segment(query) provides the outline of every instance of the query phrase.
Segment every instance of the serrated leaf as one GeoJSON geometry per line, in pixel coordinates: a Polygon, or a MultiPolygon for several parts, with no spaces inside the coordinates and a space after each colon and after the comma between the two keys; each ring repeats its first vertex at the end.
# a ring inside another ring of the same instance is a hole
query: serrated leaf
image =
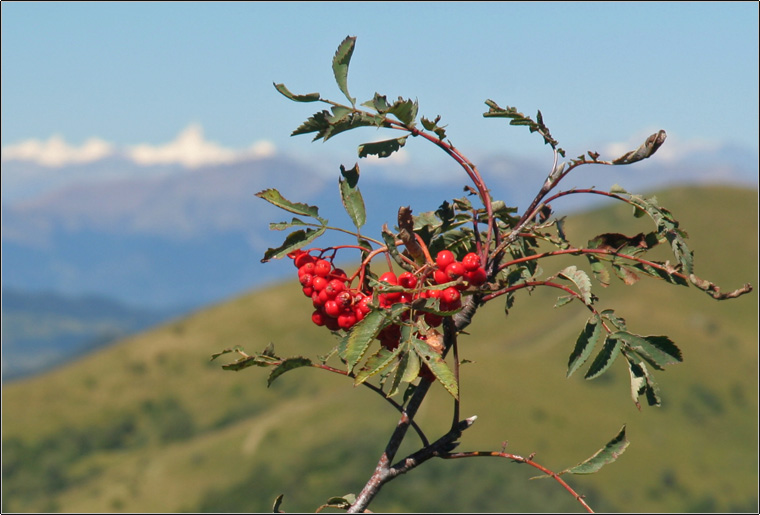
{"type": "Polygon", "coordinates": [[[389,254],[399,266],[408,271],[412,271],[415,269],[402,258],[400,253],[395,243],[396,239],[394,235],[384,225],[381,235],[389,254]]]}
{"type": "Polygon", "coordinates": [[[414,338],[412,341],[413,348],[420,358],[421,362],[427,365],[436,378],[455,399],[458,399],[458,385],[455,377],[453,373],[441,356],[425,341],[414,338]]]}
{"type": "Polygon", "coordinates": [[[630,443],[627,439],[625,433],[625,424],[616,436],[601,449],[588,459],[571,468],[559,473],[584,474],[589,474],[597,472],[604,466],[617,460],[623,453],[630,443]]]}
{"type": "Polygon", "coordinates": [[[386,397],[391,397],[397,394],[401,384],[406,383],[410,386],[411,381],[414,381],[418,376],[420,368],[420,362],[416,353],[408,351],[410,346],[406,345],[405,351],[402,351],[398,364],[395,370],[392,382],[386,397]]]}
{"type": "Polygon", "coordinates": [[[347,85],[347,79],[349,64],[355,47],[356,37],[346,37],[341,43],[335,53],[332,64],[334,76],[339,88],[351,103],[355,105],[355,99],[350,96],[347,85]]]}
{"type": "Polygon", "coordinates": [[[367,143],[363,144],[358,147],[358,157],[363,158],[371,155],[375,155],[380,158],[388,158],[392,153],[397,151],[405,145],[407,137],[402,137],[393,139],[376,142],[367,143]]]}
{"type": "Polygon", "coordinates": [[[620,353],[622,343],[618,339],[608,335],[602,348],[590,366],[585,376],[585,379],[590,380],[599,376],[605,372],[612,364],[620,353]]]}
{"type": "Polygon", "coordinates": [[[308,224],[299,219],[294,217],[290,222],[286,222],[272,223],[269,224],[269,229],[279,231],[285,230],[297,226],[303,226],[308,224]]]}
{"type": "Polygon", "coordinates": [[[633,351],[655,367],[661,369],[666,365],[678,363],[683,361],[682,355],[680,349],[666,336],[641,336],[622,331],[612,334],[617,338],[621,340],[633,351]]]}
{"type": "Polygon", "coordinates": [[[356,164],[352,169],[347,170],[341,165],[340,169],[343,177],[339,179],[339,187],[344,208],[358,230],[366,223],[366,216],[364,200],[357,185],[359,176],[359,168],[356,164]]]}
{"type": "Polygon", "coordinates": [[[317,229],[311,229],[295,231],[287,236],[284,242],[280,247],[267,249],[261,261],[262,263],[274,259],[279,259],[286,256],[289,253],[299,249],[307,245],[312,241],[320,236],[327,230],[324,226],[317,229]]]}
{"type": "Polygon", "coordinates": [[[604,287],[608,287],[610,283],[610,275],[608,270],[600,260],[596,257],[588,253],[587,257],[591,266],[595,279],[604,287]]]}
{"type": "Polygon", "coordinates": [[[282,363],[274,368],[271,372],[268,379],[267,384],[268,387],[279,377],[286,372],[294,369],[312,365],[312,361],[310,359],[303,357],[286,358],[282,363]]]}
{"type": "Polygon", "coordinates": [[[322,110],[313,115],[295,129],[291,134],[291,136],[295,136],[304,134],[308,134],[313,132],[317,132],[317,135],[312,139],[315,140],[321,138],[324,132],[329,129],[330,125],[328,119],[330,116],[330,111],[322,110]]]}
{"type": "Polygon", "coordinates": [[[261,198],[282,209],[298,215],[307,216],[317,219],[322,223],[327,223],[324,219],[319,216],[318,207],[296,202],[291,202],[283,197],[278,190],[271,188],[262,191],[255,194],[257,197],[261,198]]]}
{"type": "Polygon", "coordinates": [[[585,327],[578,336],[575,347],[569,358],[566,377],[570,377],[581,365],[583,365],[591,354],[599,339],[602,329],[598,315],[594,314],[586,323],[585,327]]]}
{"type": "Polygon", "coordinates": [[[631,396],[634,403],[639,410],[642,408],[639,402],[639,396],[645,395],[649,405],[658,407],[662,404],[659,395],[659,390],[655,382],[649,373],[645,364],[638,356],[626,354],[629,364],[629,371],[631,382],[631,396]]]}
{"type": "Polygon", "coordinates": [[[634,151],[631,151],[616,159],[612,160],[613,164],[618,165],[631,164],[649,157],[653,155],[665,141],[667,135],[664,130],[661,130],[656,133],[649,136],[645,142],[640,147],[634,151]]]}
{"type": "Polygon", "coordinates": [[[245,356],[232,363],[222,365],[223,370],[239,371],[252,366],[257,366],[262,367],[273,366],[279,359],[259,354],[249,356],[245,356]]]}
{"type": "Polygon", "coordinates": [[[409,99],[406,100],[400,97],[388,110],[387,113],[393,115],[404,124],[409,127],[413,126],[418,112],[418,103],[409,99]]]}
{"type": "Polygon", "coordinates": [[[587,274],[573,265],[562,270],[558,275],[569,280],[575,284],[582,298],[583,302],[587,305],[591,305],[593,301],[591,293],[591,283],[587,274]]]}
{"type": "Polygon", "coordinates": [[[361,370],[357,373],[354,381],[354,385],[359,385],[371,377],[381,372],[394,362],[401,351],[399,347],[391,351],[385,347],[381,346],[377,352],[368,358],[361,370]]]}
{"type": "Polygon", "coordinates": [[[617,277],[625,284],[629,286],[634,284],[639,281],[638,275],[628,266],[622,265],[618,263],[612,263],[612,267],[617,277]]]}
{"type": "Polygon", "coordinates": [[[345,352],[341,357],[346,360],[349,371],[361,360],[370,344],[377,336],[386,323],[386,317],[384,312],[379,310],[374,310],[369,313],[351,329],[345,339],[345,352]]]}
{"type": "Polygon", "coordinates": [[[283,95],[291,100],[298,102],[312,102],[319,101],[321,97],[319,93],[313,93],[298,95],[291,93],[288,89],[284,84],[274,84],[275,88],[283,95]]]}

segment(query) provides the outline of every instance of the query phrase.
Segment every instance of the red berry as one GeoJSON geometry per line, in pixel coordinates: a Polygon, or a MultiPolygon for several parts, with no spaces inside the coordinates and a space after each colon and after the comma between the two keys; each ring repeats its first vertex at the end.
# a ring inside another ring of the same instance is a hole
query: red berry
{"type": "Polygon", "coordinates": [[[314,323],[319,326],[324,326],[325,324],[325,320],[326,318],[324,314],[321,310],[317,309],[312,314],[311,318],[313,322],[314,323]]]}
{"type": "Polygon", "coordinates": [[[337,319],[339,327],[346,330],[350,329],[357,321],[356,314],[351,310],[349,309],[344,311],[339,315],[337,319]]]}
{"type": "Polygon", "coordinates": [[[332,269],[332,265],[328,260],[320,259],[315,262],[314,267],[314,274],[323,277],[327,277],[332,269]]]}
{"type": "Polygon", "coordinates": [[[395,273],[393,272],[386,272],[379,277],[379,282],[385,282],[391,285],[398,285],[398,279],[395,273]]]}
{"type": "Polygon", "coordinates": [[[331,298],[336,298],[337,294],[345,290],[345,283],[338,279],[333,279],[328,282],[324,289],[327,296],[331,298]]]}
{"type": "Polygon", "coordinates": [[[398,276],[398,284],[403,287],[407,289],[412,289],[416,286],[418,281],[416,276],[410,272],[404,272],[398,276]]]}
{"type": "Polygon", "coordinates": [[[340,313],[341,313],[342,309],[335,300],[327,300],[324,304],[324,310],[325,314],[333,318],[337,318],[340,313]]]}
{"type": "Polygon", "coordinates": [[[442,298],[441,297],[439,305],[441,311],[448,312],[456,310],[461,307],[461,298],[454,302],[449,302],[442,298]]]}
{"type": "Polygon", "coordinates": [[[453,304],[459,301],[461,297],[461,295],[458,289],[454,287],[449,287],[442,291],[441,301],[449,304],[453,304]]]}
{"type": "Polygon", "coordinates": [[[443,318],[442,316],[432,313],[425,312],[424,319],[428,326],[433,327],[437,327],[441,325],[443,318]]]}
{"type": "Polygon", "coordinates": [[[349,291],[345,290],[338,293],[335,298],[336,302],[343,308],[350,307],[353,303],[353,299],[352,295],[349,291]]]}
{"type": "Polygon", "coordinates": [[[298,275],[299,277],[306,274],[313,275],[314,275],[315,271],[315,266],[313,262],[308,262],[298,268],[298,275]]]}
{"type": "Polygon", "coordinates": [[[474,286],[479,286],[485,283],[487,279],[487,275],[485,269],[480,267],[474,270],[468,271],[465,275],[465,277],[470,284],[474,286]]]}
{"type": "Polygon", "coordinates": [[[372,298],[368,296],[362,296],[356,304],[356,308],[357,314],[361,312],[363,316],[367,314],[371,311],[369,304],[371,302],[372,298]]]}
{"type": "Polygon", "coordinates": [[[481,265],[480,259],[478,255],[474,253],[468,253],[463,257],[462,262],[464,268],[468,271],[473,271],[480,267],[481,265]]]}
{"type": "Polygon", "coordinates": [[[432,289],[430,290],[426,290],[427,296],[429,298],[440,298],[441,294],[442,294],[442,290],[432,289]]]}
{"type": "Polygon", "coordinates": [[[299,276],[299,281],[303,287],[308,287],[312,286],[313,276],[314,278],[313,274],[305,273],[299,276]]]}
{"type": "Polygon", "coordinates": [[[445,270],[447,266],[451,263],[455,261],[455,256],[451,251],[447,250],[442,250],[437,254],[436,259],[436,264],[440,270],[445,270]]]}
{"type": "Polygon", "coordinates": [[[329,276],[332,279],[339,279],[345,282],[348,278],[346,273],[343,269],[338,268],[334,269],[333,269],[329,276]]]}
{"type": "Polygon", "coordinates": [[[302,288],[302,290],[303,294],[308,297],[312,297],[312,296],[314,292],[313,287],[309,286],[306,286],[302,288]]]}
{"type": "MultiPolygon", "coordinates": [[[[396,274],[392,272],[386,272],[380,276],[379,281],[384,282],[390,285],[398,285],[398,280],[396,274]]],[[[389,305],[399,300],[401,296],[401,292],[389,292],[380,295],[389,305]]],[[[382,299],[381,302],[382,305],[382,299]]]]}
{"type": "Polygon", "coordinates": [[[295,266],[299,268],[308,263],[312,263],[317,260],[312,256],[306,252],[302,252],[302,253],[295,257],[294,262],[295,266]]]}
{"type": "Polygon", "coordinates": [[[444,270],[436,270],[433,275],[433,278],[436,284],[444,284],[450,282],[450,278],[449,277],[444,270]]]}
{"type": "Polygon", "coordinates": [[[445,270],[446,275],[448,276],[450,281],[456,280],[464,275],[466,271],[462,263],[455,261],[447,266],[445,270]]]}
{"type": "Polygon", "coordinates": [[[328,283],[327,279],[321,276],[315,276],[312,280],[312,287],[313,287],[315,291],[321,292],[325,288],[328,283]]]}
{"type": "Polygon", "coordinates": [[[325,327],[332,331],[336,331],[341,328],[340,327],[337,318],[327,317],[326,315],[325,320],[325,327]]]}

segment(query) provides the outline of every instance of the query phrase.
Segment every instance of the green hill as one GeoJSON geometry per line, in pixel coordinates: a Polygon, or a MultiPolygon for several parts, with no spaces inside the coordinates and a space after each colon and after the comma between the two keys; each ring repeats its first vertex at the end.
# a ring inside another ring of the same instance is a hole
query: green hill
{"type": "MultiPolygon", "coordinates": [[[[310,305],[293,283],[251,293],[128,339],[42,376],[2,386],[3,511],[120,512],[269,511],[276,496],[284,493],[284,511],[313,511],[329,497],[361,490],[398,419],[394,409],[366,388],[352,388],[343,377],[307,368],[290,372],[266,389],[266,371],[251,369],[232,374],[207,358],[213,353],[236,344],[257,351],[273,341],[279,354],[316,356],[335,345],[328,332],[309,322],[310,305]]],[[[700,291],[644,278],[631,288],[616,282],[606,289],[596,288],[600,307],[614,307],[635,333],[670,335],[684,352],[684,363],[654,374],[662,390],[663,407],[637,410],[630,400],[628,373],[622,363],[597,381],[584,381],[581,374],[565,379],[567,358],[588,314],[575,303],[553,310],[556,292],[541,291],[520,295],[506,320],[498,302],[485,308],[461,342],[461,357],[475,362],[462,367],[462,416],[479,415],[476,424],[464,434],[459,450],[498,450],[506,440],[510,452],[525,455],[535,452],[537,462],[559,471],[591,455],[625,424],[631,445],[620,460],[594,475],[567,478],[596,510],[629,512],[750,511],[757,510],[758,452],[758,307],[756,291],[737,300],[716,302],[700,291]]],[[[373,511],[471,512],[504,511],[583,511],[580,505],[553,481],[528,481],[535,469],[498,459],[434,460],[387,485],[372,505],[373,511]]],[[[683,188],[657,195],[689,232],[697,273],[730,290],[748,282],[758,285],[757,191],[722,188],[683,188]]],[[[651,228],[623,206],[571,217],[566,230],[572,242],[614,229],[631,234],[651,228]]],[[[417,419],[432,438],[447,431],[452,401],[437,385],[417,419]]],[[[414,450],[415,438],[412,434],[400,454],[414,450]]],[[[544,270],[553,271],[555,263],[544,261],[544,270]]]]}

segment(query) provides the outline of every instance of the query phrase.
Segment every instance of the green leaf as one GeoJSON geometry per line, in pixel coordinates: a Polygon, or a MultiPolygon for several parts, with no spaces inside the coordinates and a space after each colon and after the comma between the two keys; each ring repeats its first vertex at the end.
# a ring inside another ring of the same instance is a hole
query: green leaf
{"type": "Polygon", "coordinates": [[[347,362],[349,372],[361,360],[370,344],[377,336],[383,328],[397,320],[400,315],[409,310],[409,305],[398,303],[387,309],[383,309],[373,310],[363,319],[351,328],[349,332],[343,339],[339,345],[339,356],[347,362]]]}
{"type": "Polygon", "coordinates": [[[273,369],[270,374],[267,383],[268,387],[280,376],[286,372],[294,369],[312,365],[312,361],[310,359],[303,357],[286,358],[282,363],[273,369]]]}
{"type": "Polygon", "coordinates": [[[289,222],[270,223],[269,228],[271,230],[275,230],[280,231],[288,229],[297,226],[303,226],[308,224],[299,219],[295,217],[289,222]]]}
{"type": "Polygon", "coordinates": [[[604,373],[612,364],[620,353],[621,347],[621,341],[609,334],[606,339],[603,347],[590,366],[585,376],[585,379],[589,380],[597,377],[604,373]]]}
{"type": "Polygon", "coordinates": [[[612,163],[617,165],[630,164],[651,157],[665,141],[667,135],[664,130],[661,130],[656,133],[649,136],[645,142],[640,147],[634,151],[631,151],[616,159],[612,160],[612,163]]]}
{"type": "Polygon", "coordinates": [[[397,394],[399,390],[399,386],[403,383],[409,384],[417,378],[420,370],[420,361],[416,353],[409,351],[409,346],[402,343],[399,347],[403,346],[406,348],[401,353],[390,388],[387,393],[387,397],[391,397],[397,394]]]}
{"type": "Polygon", "coordinates": [[[411,127],[414,125],[418,110],[418,103],[409,99],[406,100],[400,97],[388,110],[387,113],[393,115],[407,127],[411,127]]]}
{"type": "Polygon", "coordinates": [[[343,178],[339,178],[339,186],[342,202],[345,209],[357,229],[359,229],[365,224],[366,220],[365,204],[360,191],[357,186],[359,177],[359,168],[356,164],[352,169],[346,170],[341,164],[340,168],[343,178]]]}
{"type": "Polygon", "coordinates": [[[392,153],[397,151],[405,145],[407,137],[398,138],[382,141],[362,144],[358,148],[358,157],[363,158],[371,155],[375,155],[381,158],[389,157],[392,153]]]}
{"type": "Polygon", "coordinates": [[[335,79],[340,89],[353,106],[356,100],[349,95],[347,84],[347,79],[349,64],[355,47],[356,37],[346,37],[341,43],[335,53],[332,64],[333,71],[335,79]]]}
{"type": "Polygon", "coordinates": [[[239,371],[252,366],[266,367],[275,365],[280,359],[260,354],[249,356],[245,356],[232,363],[222,365],[223,370],[239,371]]]}
{"type": "Polygon", "coordinates": [[[273,510],[273,513],[282,513],[282,510],[280,509],[282,505],[284,494],[280,494],[275,500],[272,510],[273,510]]]}
{"type": "Polygon", "coordinates": [[[649,405],[658,407],[662,404],[659,394],[659,390],[655,382],[649,373],[644,362],[634,355],[626,354],[626,358],[628,359],[631,384],[631,396],[634,403],[639,410],[642,409],[638,399],[644,394],[649,405]]]}
{"type": "Polygon", "coordinates": [[[288,90],[284,84],[274,84],[275,88],[283,95],[291,100],[298,102],[312,102],[319,101],[321,97],[319,93],[312,93],[301,95],[297,95],[292,93],[288,90]]]}
{"type": "Polygon", "coordinates": [[[425,341],[415,338],[411,340],[413,348],[420,358],[422,363],[426,364],[434,374],[437,379],[454,398],[458,400],[458,385],[455,377],[453,373],[441,356],[425,341]]]}
{"type": "Polygon", "coordinates": [[[395,243],[396,238],[385,226],[381,233],[381,235],[390,255],[399,266],[408,271],[412,271],[415,269],[402,258],[400,253],[395,243]]]}
{"type": "Polygon", "coordinates": [[[578,336],[575,347],[569,358],[566,377],[570,377],[590,356],[601,334],[602,329],[598,315],[594,314],[586,323],[584,328],[578,336]]]}
{"type": "Polygon", "coordinates": [[[621,340],[633,351],[656,368],[662,370],[665,365],[673,364],[684,361],[680,350],[667,336],[648,336],[644,337],[623,331],[611,335],[621,340]]]}
{"type": "Polygon", "coordinates": [[[356,375],[354,385],[359,385],[371,377],[381,372],[394,362],[401,351],[400,347],[398,347],[392,351],[386,348],[381,346],[377,352],[368,358],[364,365],[356,375]]]}
{"type": "Polygon", "coordinates": [[[325,224],[326,220],[320,217],[318,211],[318,207],[301,203],[291,202],[283,197],[278,190],[270,188],[257,193],[254,195],[263,199],[280,208],[298,215],[307,216],[317,219],[323,224],[325,224]]]}
{"type": "Polygon", "coordinates": [[[273,259],[279,259],[286,256],[289,253],[308,245],[312,241],[320,236],[327,230],[324,226],[317,229],[311,229],[295,231],[287,236],[284,242],[280,247],[267,249],[261,261],[263,263],[273,259]]]}
{"type": "Polygon", "coordinates": [[[608,287],[610,283],[610,276],[609,272],[602,262],[595,256],[588,254],[587,257],[591,266],[595,279],[604,287],[608,287]]]}
{"type": "Polygon", "coordinates": [[[607,443],[605,447],[596,452],[593,456],[575,466],[560,473],[583,474],[589,474],[597,472],[604,466],[617,460],[627,448],[630,442],[626,438],[624,425],[616,436],[612,440],[607,443]]]}
{"type": "Polygon", "coordinates": [[[562,270],[558,275],[572,281],[576,286],[585,305],[591,305],[593,302],[591,291],[591,283],[587,274],[573,265],[562,270]]]}
{"type": "Polygon", "coordinates": [[[437,115],[433,122],[424,117],[420,120],[423,126],[427,130],[432,131],[438,136],[440,140],[446,139],[445,126],[439,126],[438,123],[441,117],[437,115]]]}

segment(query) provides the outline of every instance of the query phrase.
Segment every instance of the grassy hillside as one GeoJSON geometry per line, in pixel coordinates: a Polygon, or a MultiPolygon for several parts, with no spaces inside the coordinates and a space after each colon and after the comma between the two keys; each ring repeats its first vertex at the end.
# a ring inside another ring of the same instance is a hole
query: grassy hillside
{"type": "MultiPolygon", "coordinates": [[[[259,351],[271,341],[282,355],[323,355],[334,343],[328,332],[309,323],[309,303],[293,283],[249,294],[129,339],[51,373],[3,386],[3,511],[47,511],[84,512],[268,511],[277,495],[285,493],[284,511],[312,511],[330,496],[360,491],[398,418],[393,409],[367,388],[353,388],[341,377],[309,369],[290,372],[266,389],[266,371],[251,368],[234,374],[207,360],[212,353],[236,345],[259,351]]],[[[561,470],[589,456],[626,424],[631,445],[619,461],[595,475],[570,477],[569,482],[599,511],[752,511],[757,509],[757,337],[757,293],[720,304],[694,288],[676,287],[648,278],[630,287],[618,283],[598,292],[600,308],[614,307],[635,333],[670,335],[684,353],[684,363],[654,374],[662,390],[663,407],[636,409],[630,400],[628,375],[622,362],[610,374],[590,383],[578,375],[565,379],[567,358],[588,314],[576,304],[553,310],[556,293],[543,291],[521,295],[506,320],[499,303],[484,308],[462,342],[461,357],[475,362],[462,368],[462,416],[478,415],[478,421],[463,437],[460,450],[496,450],[507,440],[511,452],[526,455],[535,451],[537,462],[561,470]]],[[[435,460],[386,486],[371,507],[375,511],[582,511],[581,506],[552,481],[528,481],[535,471],[502,459],[435,460]]],[[[757,286],[757,192],[724,188],[671,190],[658,196],[689,232],[697,273],[731,290],[748,281],[757,286]]],[[[573,217],[567,228],[571,241],[611,230],[633,234],[651,227],[620,206],[573,217]]],[[[417,419],[433,438],[450,424],[451,400],[438,385],[417,419]]],[[[547,272],[563,266],[560,258],[542,265],[547,272]]],[[[414,450],[414,435],[402,452],[414,450]]]]}

